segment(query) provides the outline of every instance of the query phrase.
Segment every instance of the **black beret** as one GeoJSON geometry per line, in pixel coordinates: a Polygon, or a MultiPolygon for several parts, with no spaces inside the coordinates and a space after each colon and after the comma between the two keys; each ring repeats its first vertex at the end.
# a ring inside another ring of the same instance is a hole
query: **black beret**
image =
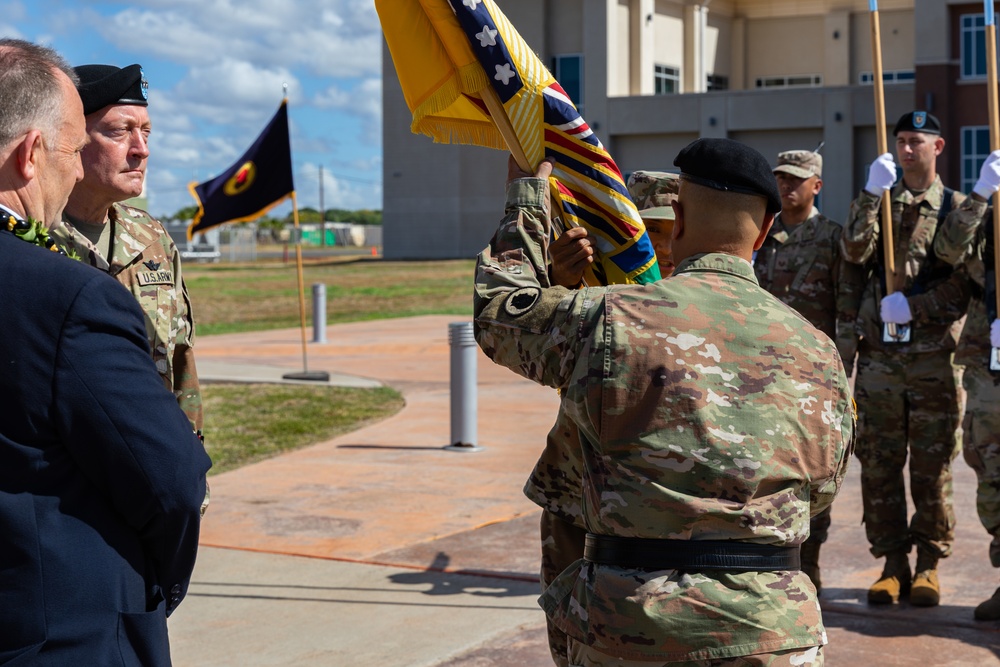
{"type": "Polygon", "coordinates": [[[148,84],[140,65],[136,64],[121,68],[111,65],[90,64],[73,68],[80,80],[77,88],[83,103],[85,116],[110,105],[121,104],[148,106],[148,84]]]}
{"type": "Polygon", "coordinates": [[[895,136],[902,131],[909,131],[937,135],[941,135],[941,127],[937,118],[931,114],[925,111],[913,111],[905,114],[900,118],[895,127],[893,134],[895,136]]]}
{"type": "Polygon", "coordinates": [[[693,142],[680,151],[673,164],[680,168],[682,177],[696,184],[719,190],[762,196],[767,199],[767,212],[773,214],[781,211],[781,200],[776,179],[766,158],[758,151],[742,143],[728,139],[701,138],[693,142]]]}

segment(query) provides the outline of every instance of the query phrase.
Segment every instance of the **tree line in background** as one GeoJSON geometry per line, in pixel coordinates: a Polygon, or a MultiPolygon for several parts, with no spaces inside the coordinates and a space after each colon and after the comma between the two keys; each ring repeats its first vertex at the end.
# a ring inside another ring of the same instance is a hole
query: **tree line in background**
{"type": "MultiPolygon", "coordinates": [[[[365,209],[358,210],[334,209],[325,209],[323,217],[327,222],[346,222],[365,225],[382,225],[382,211],[365,209]]],[[[276,218],[265,216],[257,220],[258,228],[279,230],[294,224],[293,216],[290,211],[286,216],[276,218]]],[[[319,223],[321,219],[319,210],[309,207],[299,209],[299,224],[319,223]]],[[[188,206],[180,209],[166,219],[188,221],[192,219],[198,210],[198,206],[188,206]]]]}

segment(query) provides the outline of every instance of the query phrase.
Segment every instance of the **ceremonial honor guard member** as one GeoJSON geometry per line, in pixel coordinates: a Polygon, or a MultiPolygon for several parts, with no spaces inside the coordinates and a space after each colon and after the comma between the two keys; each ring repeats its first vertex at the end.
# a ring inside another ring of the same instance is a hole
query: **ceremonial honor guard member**
{"type": "Polygon", "coordinates": [[[161,223],[142,210],[120,202],[141,195],[149,153],[148,142],[151,126],[148,110],[148,84],[138,63],[122,68],[110,65],[85,65],[73,68],[79,78],[78,90],[84,106],[89,142],[82,152],[84,178],[72,191],[61,222],[52,226],[53,239],[95,267],[109,273],[133,293],[145,315],[147,335],[157,370],[197,430],[202,428],[202,404],[193,350],[195,330],[190,300],[182,280],[180,253],[161,223]]]}
{"type": "Polygon", "coordinates": [[[853,413],[847,379],[833,341],[756,284],[750,257],[764,239],[781,201],[765,158],[737,141],[703,138],[683,149],[674,162],[682,172],[671,246],[677,266],[672,277],[646,285],[620,285],[572,290],[550,285],[547,267],[550,162],[543,162],[534,178],[520,173],[511,160],[506,215],[478,262],[474,308],[477,340],[487,356],[530,379],[562,390],[562,409],[578,432],[583,520],[587,533],[584,557],[556,577],[539,600],[552,622],[568,635],[568,664],[623,667],[736,658],[746,665],[820,665],[826,637],[814,587],[799,567],[799,547],[808,535],[809,515],[830,505],[845,475],[853,436],[853,413]]]}
{"type": "Polygon", "coordinates": [[[890,152],[879,156],[871,166],[866,187],[852,204],[842,237],[842,252],[846,261],[866,266],[869,277],[862,296],[856,329],[862,338],[858,352],[856,390],[859,413],[857,455],[862,466],[861,477],[865,528],[873,556],[887,559],[881,576],[868,590],[869,604],[895,603],[908,592],[913,605],[930,606],[939,604],[938,559],[950,555],[955,527],[951,463],[958,451],[961,407],[961,369],[953,360],[969,299],[968,281],[933,253],[934,237],[945,214],[964,200],[964,195],[946,189],[936,171],[936,159],[945,147],[938,120],[928,112],[916,111],[902,115],[895,127],[896,148],[904,176],[894,188],[897,167],[890,152]],[[893,251],[896,270],[890,296],[885,281],[883,235],[880,231],[880,203],[883,196],[891,197],[893,251]],[[903,472],[908,460],[914,514],[908,522],[903,472]],[[917,552],[916,572],[912,575],[908,555],[915,544],[917,552]]]}
{"type": "MultiPolygon", "coordinates": [[[[963,424],[963,457],[977,475],[977,509],[981,522],[992,538],[989,549],[991,565],[1000,569],[1000,408],[1000,322],[997,311],[997,282],[993,210],[987,203],[1000,187],[1000,151],[994,151],[985,161],[972,195],[948,216],[935,240],[934,249],[938,256],[951,264],[960,266],[968,276],[973,294],[955,357],[955,363],[964,366],[963,381],[968,403],[963,424]]],[[[991,598],[977,606],[973,616],[979,620],[1000,620],[1000,587],[991,598]]]]}

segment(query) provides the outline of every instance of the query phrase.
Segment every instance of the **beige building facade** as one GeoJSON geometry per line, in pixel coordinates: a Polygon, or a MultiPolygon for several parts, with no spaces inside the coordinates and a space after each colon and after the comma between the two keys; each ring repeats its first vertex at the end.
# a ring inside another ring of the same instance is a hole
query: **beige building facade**
{"type": "MultiPolygon", "coordinates": [[[[864,181],[866,166],[876,155],[869,0],[497,0],[500,7],[560,81],[625,174],[640,169],[673,170],[673,158],[681,148],[698,137],[726,137],[745,142],[773,159],[780,150],[814,149],[823,142],[824,188],[820,202],[824,214],[841,221],[864,181]]],[[[409,259],[472,257],[486,245],[502,213],[507,154],[477,147],[433,144],[429,138],[410,134],[410,120],[387,48],[383,48],[384,251],[386,258],[409,259]]],[[[879,0],[886,102],[890,127],[901,114],[917,107],[917,67],[953,67],[952,36],[936,22],[951,11],[932,10],[930,21],[919,15],[926,8],[956,4],[943,0],[879,0]]],[[[919,95],[933,106],[936,98],[919,95]]]]}

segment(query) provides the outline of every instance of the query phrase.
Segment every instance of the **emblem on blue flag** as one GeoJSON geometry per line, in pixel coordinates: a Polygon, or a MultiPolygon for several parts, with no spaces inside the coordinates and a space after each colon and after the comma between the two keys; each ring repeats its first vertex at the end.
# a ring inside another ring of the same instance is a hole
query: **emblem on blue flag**
{"type": "Polygon", "coordinates": [[[926,123],[927,117],[927,113],[922,111],[917,111],[912,113],[912,120],[913,124],[916,129],[920,129],[924,127],[926,123]]]}

